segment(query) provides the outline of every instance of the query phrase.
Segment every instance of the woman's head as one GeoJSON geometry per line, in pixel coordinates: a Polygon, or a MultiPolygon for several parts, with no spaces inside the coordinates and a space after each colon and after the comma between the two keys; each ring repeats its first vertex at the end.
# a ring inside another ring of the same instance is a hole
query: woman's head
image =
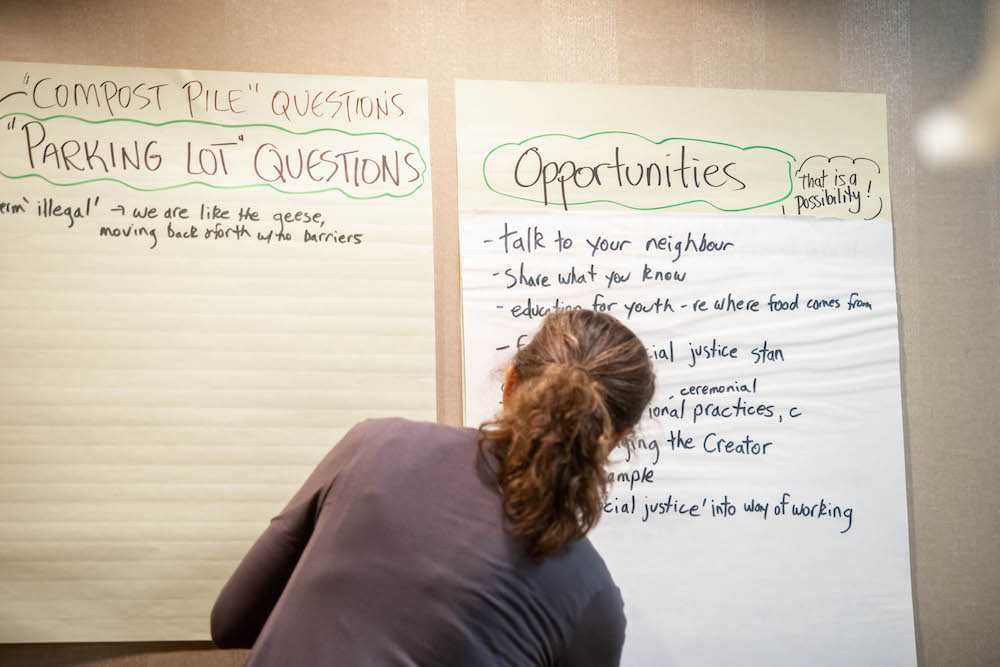
{"type": "Polygon", "coordinates": [[[629,329],[611,316],[586,310],[567,310],[548,314],[532,341],[517,352],[508,371],[502,414],[481,426],[481,444],[492,449],[498,461],[497,479],[503,498],[504,511],[511,532],[525,541],[530,554],[545,556],[586,534],[600,518],[607,489],[606,463],[611,450],[639,420],[654,391],[654,376],[646,349],[629,329]]]}

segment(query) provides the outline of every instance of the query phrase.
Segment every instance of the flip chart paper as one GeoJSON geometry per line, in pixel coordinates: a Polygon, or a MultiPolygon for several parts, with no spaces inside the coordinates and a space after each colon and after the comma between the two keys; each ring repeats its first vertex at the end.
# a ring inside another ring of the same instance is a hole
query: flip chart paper
{"type": "Polygon", "coordinates": [[[614,457],[612,490],[602,520],[591,536],[625,596],[628,625],[623,666],[741,664],[916,664],[910,580],[896,304],[882,100],[875,96],[471,82],[460,82],[457,89],[461,199],[460,206],[467,425],[476,425],[500,410],[502,372],[513,353],[530,339],[546,311],[577,306],[614,314],[643,338],[657,371],[657,391],[636,434],[614,457]],[[540,165],[536,183],[528,165],[540,165]]]}
{"type": "Polygon", "coordinates": [[[432,233],[426,83],[416,80],[72,66],[7,62],[0,64],[0,227],[6,237],[0,261],[0,305],[3,333],[0,356],[0,642],[206,639],[213,599],[239,559],[316,463],[350,426],[365,417],[392,414],[430,420],[435,416],[432,233]]]}

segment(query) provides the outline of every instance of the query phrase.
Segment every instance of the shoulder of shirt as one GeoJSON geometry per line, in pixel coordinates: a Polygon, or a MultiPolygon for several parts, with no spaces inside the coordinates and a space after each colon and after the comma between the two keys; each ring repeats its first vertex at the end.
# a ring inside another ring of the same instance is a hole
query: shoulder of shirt
{"type": "Polygon", "coordinates": [[[477,433],[478,429],[471,427],[455,426],[424,420],[416,420],[395,416],[381,417],[367,418],[357,423],[351,430],[357,429],[361,432],[368,432],[381,431],[409,433],[420,431],[437,431],[459,435],[473,436],[477,433]]]}
{"type": "Polygon", "coordinates": [[[561,561],[560,566],[578,570],[585,573],[585,577],[590,584],[598,589],[608,587],[615,587],[615,582],[601,554],[592,543],[589,538],[585,536],[571,544],[568,548],[555,558],[561,561]]]}
{"type": "Polygon", "coordinates": [[[392,416],[363,419],[353,427],[347,438],[351,443],[351,450],[356,453],[357,461],[378,462],[390,457],[397,462],[406,461],[406,465],[416,465],[421,462],[430,464],[436,456],[443,456],[448,452],[473,446],[476,440],[477,429],[451,426],[437,423],[392,416]]]}

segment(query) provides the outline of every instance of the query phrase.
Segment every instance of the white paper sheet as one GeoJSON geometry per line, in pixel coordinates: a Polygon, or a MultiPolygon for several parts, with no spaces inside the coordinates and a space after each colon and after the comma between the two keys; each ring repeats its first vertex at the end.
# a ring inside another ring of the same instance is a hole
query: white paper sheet
{"type": "Polygon", "coordinates": [[[249,545],[346,429],[364,417],[394,414],[429,420],[435,418],[433,264],[426,82],[415,80],[113,68],[0,63],[0,223],[5,239],[0,258],[0,366],[0,642],[205,639],[213,598],[249,545]]]}
{"type": "Polygon", "coordinates": [[[458,87],[459,158],[462,169],[461,231],[467,425],[477,424],[499,410],[504,366],[549,309],[578,306],[612,313],[641,336],[655,363],[658,389],[635,438],[636,456],[618,452],[613,469],[616,480],[601,522],[591,536],[624,594],[628,626],[623,663],[626,667],[685,665],[916,665],[910,576],[895,285],[885,162],[856,160],[859,155],[883,155],[884,116],[868,96],[837,96],[784,93],[463,82],[458,87]],[[531,148],[590,166],[624,143],[618,135],[597,146],[543,146],[533,138],[562,126],[577,139],[613,125],[649,137],[708,137],[736,146],[750,147],[757,131],[776,152],[759,164],[697,152],[705,164],[730,162],[748,186],[709,197],[676,196],[681,188],[619,186],[612,159],[604,168],[603,194],[584,204],[591,188],[551,179],[558,200],[515,199],[495,185],[506,174],[517,189],[532,179],[512,176],[518,158],[531,148]],[[856,205],[823,202],[814,210],[788,210],[800,198],[837,196],[834,179],[849,172],[858,178],[856,205]],[[778,109],[799,120],[796,105],[813,110],[814,138],[793,120],[783,143],[778,109]],[[748,200],[768,201],[782,181],[783,165],[794,175],[784,199],[746,211],[748,200]],[[522,151],[508,163],[491,164],[490,147],[509,144],[522,151]],[[847,109],[855,129],[842,135],[829,129],[830,117],[847,109]],[[794,176],[812,169],[827,154],[811,178],[827,178],[824,184],[794,176]],[[874,136],[867,152],[850,137],[874,136]],[[832,150],[839,135],[849,160],[832,150]],[[855,219],[817,218],[825,210],[855,219]]]}

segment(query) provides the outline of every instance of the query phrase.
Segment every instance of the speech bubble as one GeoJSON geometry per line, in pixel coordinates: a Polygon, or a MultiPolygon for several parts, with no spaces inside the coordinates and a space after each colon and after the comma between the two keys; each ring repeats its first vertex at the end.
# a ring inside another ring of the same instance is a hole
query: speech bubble
{"type": "Polygon", "coordinates": [[[351,199],[403,198],[411,195],[423,186],[428,166],[416,143],[382,132],[349,132],[329,127],[297,132],[272,124],[226,124],[184,119],[156,123],[124,118],[89,120],[67,115],[43,117],[14,112],[0,116],[0,175],[11,180],[37,178],[58,186],[74,186],[100,182],[117,183],[134,190],[148,192],[200,185],[220,190],[267,188],[286,194],[311,194],[338,192],[351,199]]]}
{"type": "Polygon", "coordinates": [[[683,137],[670,137],[654,140],[633,132],[605,131],[579,136],[555,133],[538,135],[521,141],[501,144],[488,152],[483,161],[483,176],[486,187],[500,195],[547,206],[569,207],[603,203],[639,210],[655,210],[687,205],[702,204],[721,211],[743,211],[779,203],[791,196],[794,156],[781,149],[768,146],[740,146],[720,141],[683,137]]]}
{"type": "Polygon", "coordinates": [[[783,205],[783,211],[787,214],[852,218],[872,220],[880,215],[884,207],[881,183],[882,168],[872,158],[841,155],[829,156],[818,154],[807,157],[795,171],[795,195],[783,205]]]}

